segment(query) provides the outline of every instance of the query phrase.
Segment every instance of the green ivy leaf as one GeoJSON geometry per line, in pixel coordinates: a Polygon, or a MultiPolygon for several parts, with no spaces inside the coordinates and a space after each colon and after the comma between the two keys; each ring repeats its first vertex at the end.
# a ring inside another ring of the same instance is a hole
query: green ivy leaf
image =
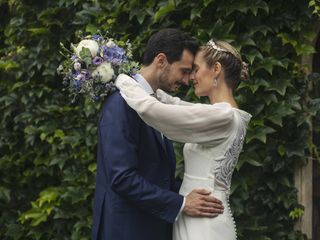
{"type": "Polygon", "coordinates": [[[23,230],[19,224],[7,224],[6,227],[7,229],[5,235],[12,238],[13,239],[22,239],[24,236],[23,230]]]}
{"type": "Polygon", "coordinates": [[[157,22],[166,15],[175,10],[175,4],[173,0],[168,0],[166,4],[159,8],[159,9],[156,13],[155,11],[154,18],[153,16],[155,22],[157,22]]]}
{"type": "Polygon", "coordinates": [[[289,213],[289,217],[292,219],[297,219],[303,216],[304,214],[304,210],[300,208],[294,208],[294,210],[293,210],[289,213]]]}
{"type": "Polygon", "coordinates": [[[292,87],[292,85],[290,79],[282,79],[274,78],[269,84],[269,89],[267,89],[271,91],[273,90],[277,92],[282,96],[284,96],[288,87],[292,87]]]}
{"type": "Polygon", "coordinates": [[[271,121],[275,124],[281,126],[282,126],[282,119],[287,116],[291,115],[295,113],[296,112],[292,110],[291,107],[283,103],[279,104],[272,104],[268,109],[266,113],[266,118],[271,121]]]}
{"type": "Polygon", "coordinates": [[[263,164],[259,162],[254,159],[249,158],[244,161],[251,165],[257,167],[259,167],[263,165],[263,164]]]}
{"type": "Polygon", "coordinates": [[[204,9],[200,7],[198,8],[193,8],[191,11],[190,20],[193,21],[196,17],[200,18],[201,17],[201,13],[202,11],[200,10],[204,9]]]}
{"type": "Polygon", "coordinates": [[[31,34],[31,36],[39,35],[43,35],[48,34],[48,30],[49,32],[48,28],[30,28],[26,30],[29,31],[31,34]]]}
{"type": "Polygon", "coordinates": [[[298,45],[298,42],[295,38],[294,40],[291,36],[290,37],[288,33],[280,33],[277,35],[282,41],[283,45],[287,44],[291,44],[294,48],[295,47],[298,45]]]}
{"type": "Polygon", "coordinates": [[[286,69],[287,67],[283,62],[274,58],[270,57],[266,58],[265,58],[259,63],[258,67],[253,69],[254,74],[257,70],[262,69],[266,70],[271,76],[273,73],[274,67],[280,67],[286,69]]]}
{"type": "Polygon", "coordinates": [[[263,55],[256,49],[251,49],[249,52],[244,54],[249,61],[250,65],[252,65],[256,58],[257,59],[261,60],[263,59],[263,55]]]}
{"type": "Polygon", "coordinates": [[[60,129],[56,129],[58,130],[55,130],[54,137],[55,138],[63,139],[64,135],[65,136],[64,132],[60,129]]]}
{"type": "Polygon", "coordinates": [[[296,49],[295,47],[298,56],[303,55],[307,55],[314,54],[316,52],[313,46],[306,44],[300,44],[296,46],[296,49]]]}
{"type": "Polygon", "coordinates": [[[203,3],[204,7],[206,7],[213,2],[215,1],[213,0],[204,0],[203,3]]]}
{"type": "Polygon", "coordinates": [[[7,72],[14,70],[19,68],[19,64],[16,62],[12,60],[8,60],[4,61],[0,59],[0,70],[2,69],[7,72]]]}
{"type": "Polygon", "coordinates": [[[279,154],[279,155],[283,157],[285,155],[286,151],[285,147],[283,145],[279,145],[277,150],[279,154]]]}
{"type": "Polygon", "coordinates": [[[287,176],[280,176],[282,177],[278,178],[279,184],[280,182],[283,186],[287,187],[290,187],[291,185],[287,176]]]}
{"type": "Polygon", "coordinates": [[[91,172],[96,172],[97,164],[95,163],[93,163],[88,166],[88,170],[91,172]]]}
{"type": "Polygon", "coordinates": [[[11,198],[10,195],[10,191],[11,193],[10,189],[8,189],[4,187],[1,187],[0,185],[0,200],[2,200],[7,203],[9,202],[11,198]]]}
{"type": "Polygon", "coordinates": [[[266,143],[267,135],[268,134],[275,132],[275,130],[274,129],[270,127],[260,126],[256,126],[252,128],[249,128],[248,130],[246,139],[246,143],[248,143],[255,139],[256,139],[262,142],[262,143],[266,143]]]}

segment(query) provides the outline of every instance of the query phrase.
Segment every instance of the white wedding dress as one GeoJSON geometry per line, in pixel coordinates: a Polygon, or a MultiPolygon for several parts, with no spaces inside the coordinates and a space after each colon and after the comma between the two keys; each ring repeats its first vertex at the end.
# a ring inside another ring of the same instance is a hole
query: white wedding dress
{"type": "Polygon", "coordinates": [[[248,123],[251,117],[250,113],[231,107],[229,103],[203,104],[194,104],[183,101],[176,97],[172,97],[161,90],[157,90],[157,94],[159,101],[145,92],[140,86],[127,75],[120,75],[117,80],[116,84],[127,103],[131,107],[137,112],[146,123],[158,130],[170,139],[181,142],[186,142],[183,150],[185,165],[185,172],[181,188],[179,193],[184,196],[188,195],[193,189],[202,188],[210,190],[215,197],[221,200],[225,208],[224,213],[214,218],[196,218],[188,216],[182,213],[174,224],[173,233],[173,240],[236,240],[236,227],[229,204],[230,187],[232,174],[236,165],[239,155],[241,151],[248,123]]]}

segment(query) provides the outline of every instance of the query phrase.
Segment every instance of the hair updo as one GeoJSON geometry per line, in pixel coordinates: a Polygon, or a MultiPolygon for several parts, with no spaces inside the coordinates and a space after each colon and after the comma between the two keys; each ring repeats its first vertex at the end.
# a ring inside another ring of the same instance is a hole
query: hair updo
{"type": "Polygon", "coordinates": [[[217,61],[222,65],[227,85],[234,90],[238,85],[240,80],[244,81],[249,79],[249,68],[248,64],[243,61],[239,52],[232,46],[228,43],[224,41],[219,41],[215,42],[211,40],[205,45],[200,48],[203,53],[204,58],[206,63],[208,67],[212,67],[217,61]]]}

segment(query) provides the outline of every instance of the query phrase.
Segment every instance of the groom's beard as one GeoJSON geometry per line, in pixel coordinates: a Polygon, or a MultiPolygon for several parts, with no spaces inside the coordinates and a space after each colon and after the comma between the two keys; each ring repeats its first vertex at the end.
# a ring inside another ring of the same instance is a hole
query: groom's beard
{"type": "Polygon", "coordinates": [[[174,92],[178,90],[183,83],[181,80],[176,80],[178,81],[172,80],[170,78],[170,65],[168,65],[163,71],[163,72],[159,77],[159,88],[167,92],[174,92]]]}

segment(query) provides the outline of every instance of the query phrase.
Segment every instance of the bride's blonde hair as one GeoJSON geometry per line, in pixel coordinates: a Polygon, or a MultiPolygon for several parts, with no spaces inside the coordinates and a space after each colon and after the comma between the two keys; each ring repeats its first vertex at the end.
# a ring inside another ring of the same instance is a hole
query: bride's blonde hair
{"type": "Polygon", "coordinates": [[[249,80],[249,73],[248,64],[243,61],[239,52],[232,46],[228,43],[224,41],[216,41],[210,40],[208,43],[200,48],[203,54],[205,60],[208,67],[212,67],[217,61],[222,65],[227,85],[234,90],[238,85],[240,80],[249,80]]]}

